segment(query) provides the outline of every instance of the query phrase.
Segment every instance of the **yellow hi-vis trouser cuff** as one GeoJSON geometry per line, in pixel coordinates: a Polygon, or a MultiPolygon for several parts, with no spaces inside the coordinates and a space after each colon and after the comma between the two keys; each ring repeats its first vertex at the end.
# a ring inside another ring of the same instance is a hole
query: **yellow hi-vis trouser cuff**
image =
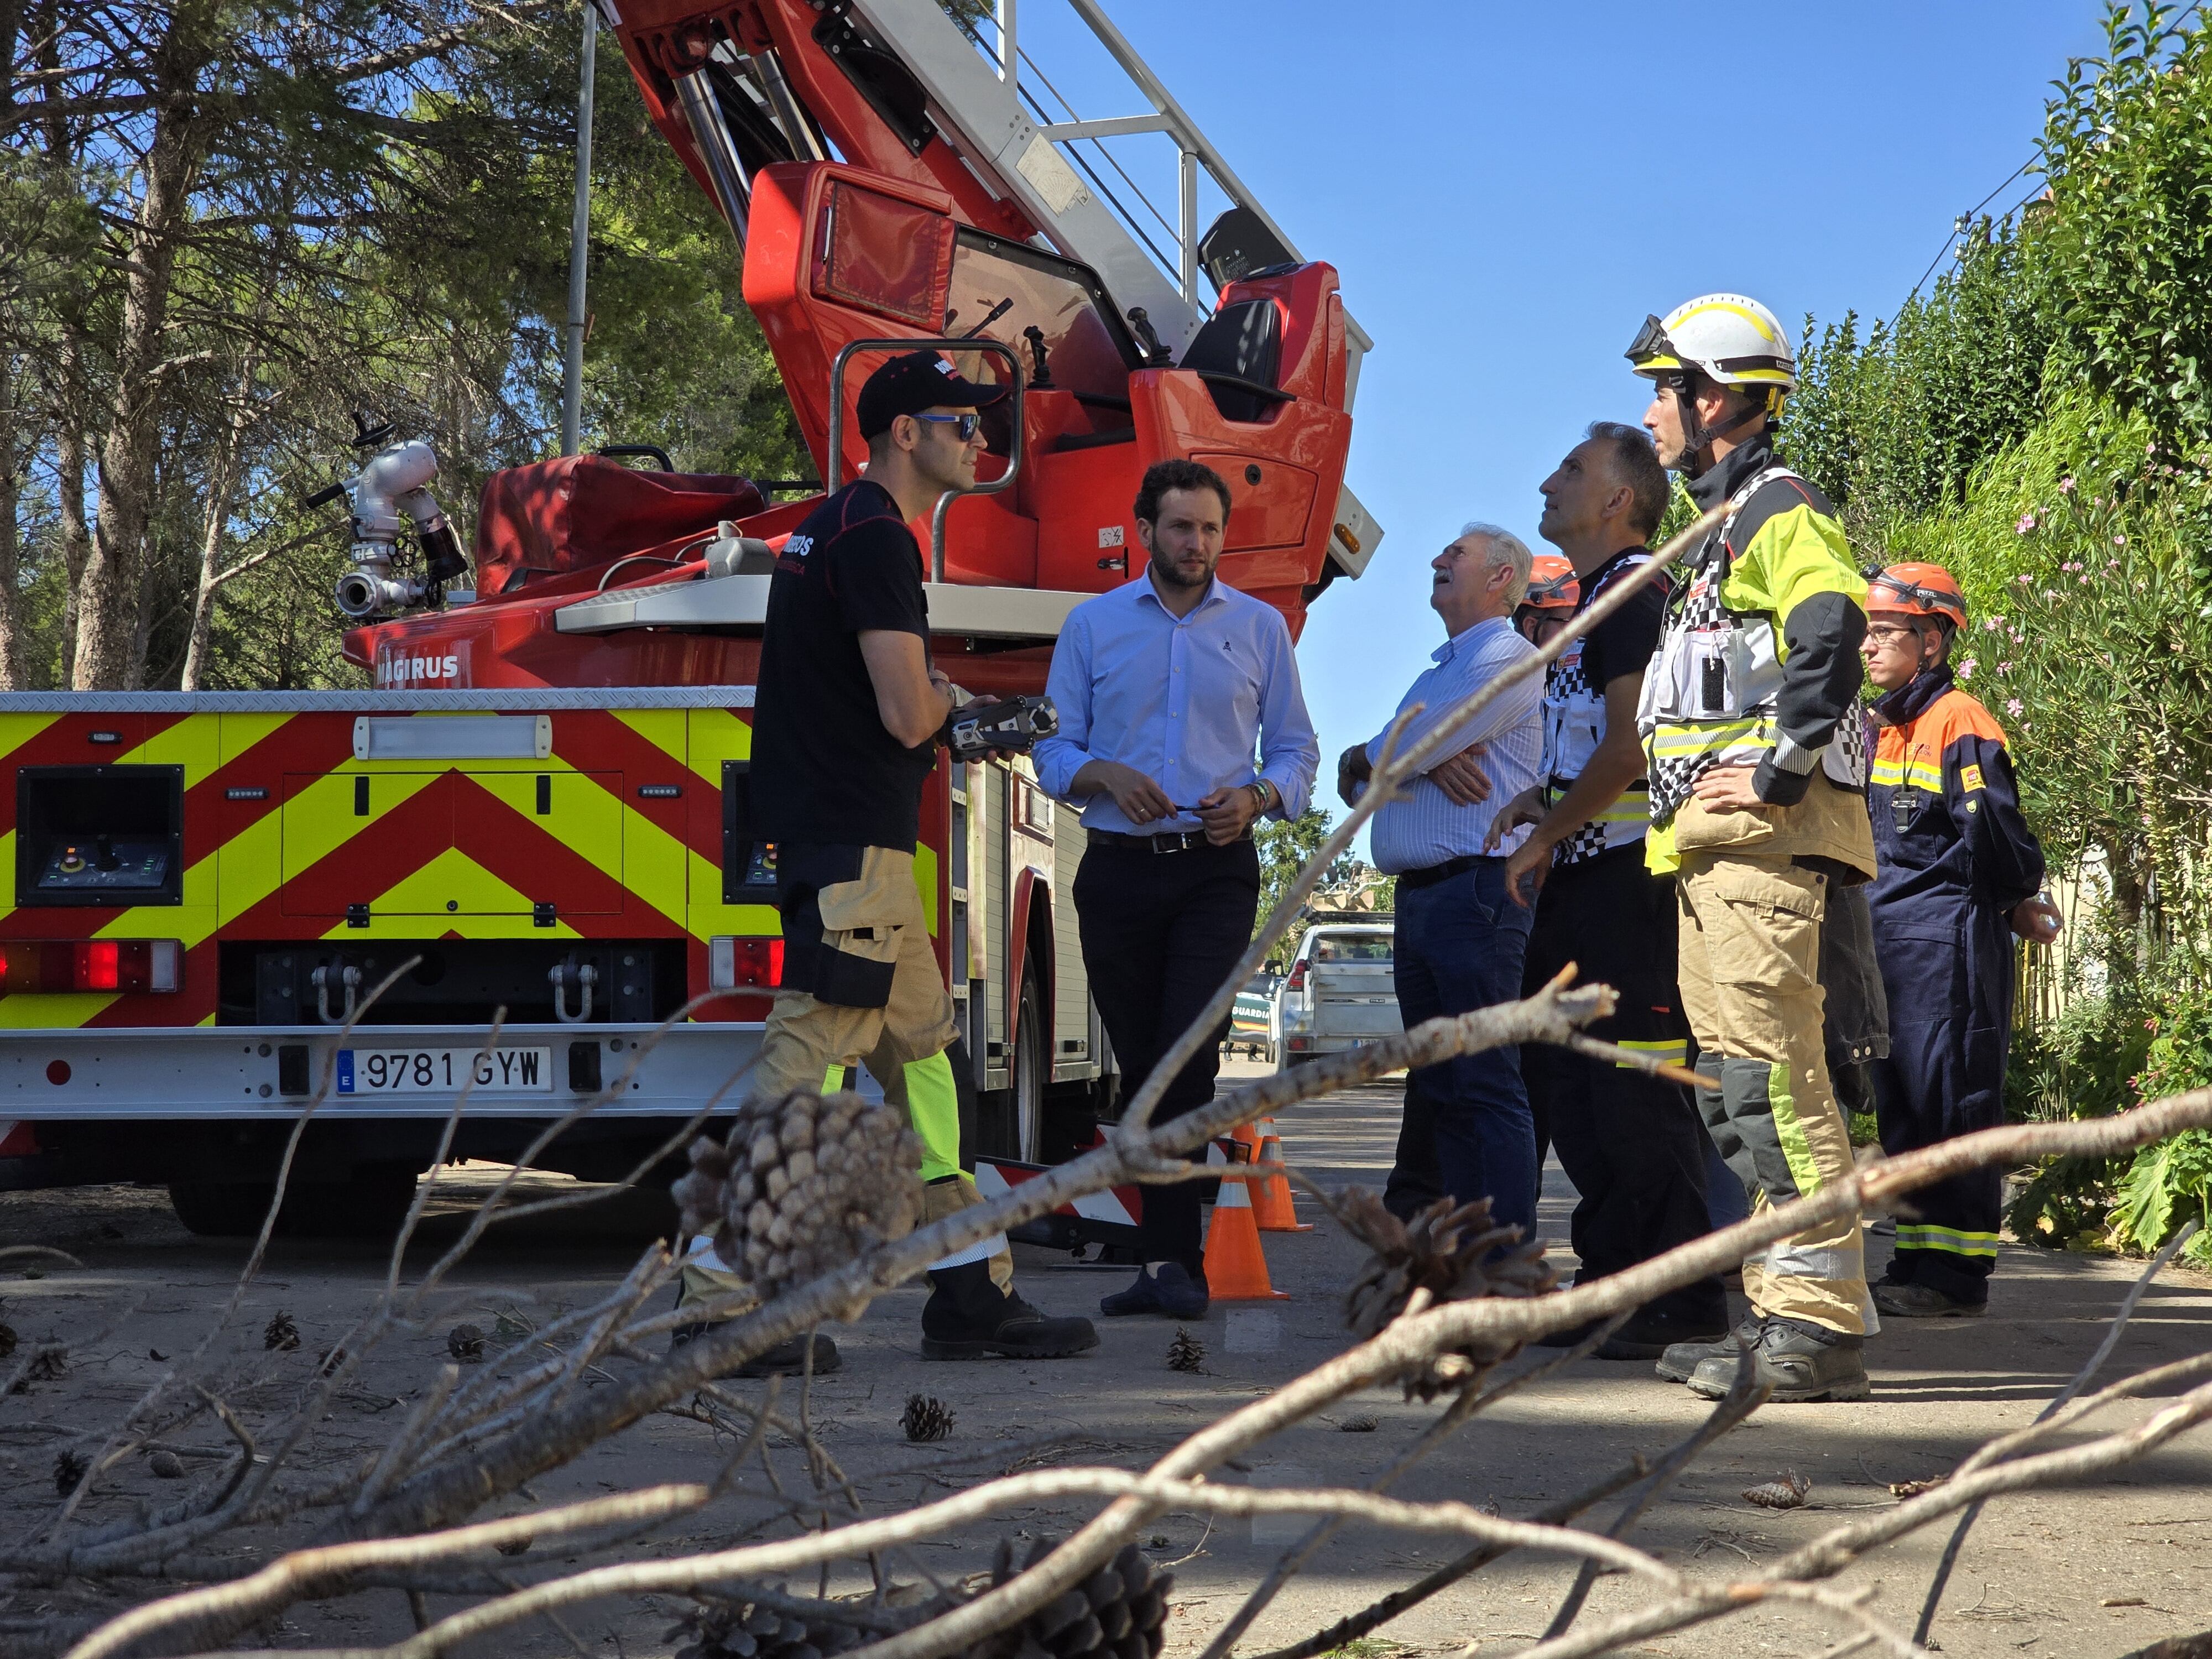
{"type": "MultiPolygon", "coordinates": [[[[868,1069],[883,1088],[887,1103],[904,1107],[925,1149],[919,1173],[925,1182],[924,1226],[981,1200],[971,1178],[961,1170],[958,1097],[949,1051],[878,1072],[872,1056],[868,1069]]],[[[698,1235],[690,1240],[681,1271],[680,1309],[714,1297],[726,1297],[746,1291],[748,1284],[718,1253],[713,1235],[698,1235]]],[[[1002,1291],[1011,1287],[1013,1272],[1010,1247],[1002,1231],[930,1265],[932,1271],[988,1260],[993,1280],[1002,1291]]],[[[825,1093],[842,1086],[843,1066],[831,1066],[821,1084],[825,1093]]]]}
{"type": "Polygon", "coordinates": [[[1900,1221],[1898,1224],[1895,1248],[1899,1250],[1917,1249],[1946,1251],[1958,1255],[1994,1259],[1998,1252],[1999,1237],[1996,1233],[1960,1230],[1924,1224],[1910,1224],[1900,1221]]]}
{"type": "MultiPolygon", "coordinates": [[[[1677,887],[1680,917],[1680,982],[1684,1008],[1701,1050],[1698,1068],[1713,1080],[1698,1091],[1701,1111],[1723,1159],[1745,1186],[1755,1211],[1790,1201],[1851,1175],[1854,1166],[1847,1130],[1832,1090],[1823,1050],[1823,994],[1817,979],[1820,933],[1826,908],[1826,878],[1781,857],[1697,850],[1684,857],[1677,887]]],[[[1875,1329],[1858,1218],[1851,1214],[1778,1242],[1743,1268],[1744,1286],[1754,1310],[1859,1335],[1875,1329]]]]}

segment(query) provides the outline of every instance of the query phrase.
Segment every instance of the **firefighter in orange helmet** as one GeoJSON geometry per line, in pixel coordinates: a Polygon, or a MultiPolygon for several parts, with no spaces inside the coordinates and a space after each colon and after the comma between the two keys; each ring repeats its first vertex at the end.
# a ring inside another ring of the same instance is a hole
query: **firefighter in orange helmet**
{"type": "Polygon", "coordinates": [[[1543,554],[1534,556],[1527,592],[1512,616],[1513,627],[1539,649],[1548,644],[1574,615],[1579,598],[1579,587],[1574,567],[1566,557],[1554,554],[1543,554]]]}
{"type": "MultiPolygon", "coordinates": [[[[1884,1150],[1893,1155],[2003,1122],[2002,1093],[2014,983],[2014,936],[2045,943],[2057,936],[2058,913],[2038,896],[2045,872],[2041,847],[2022,817],[2003,731],[1980,702],[1957,686],[1949,653],[1967,613],[1960,586],[1941,565],[1899,562],[1880,572],[1868,588],[1869,627],[1861,650],[1870,685],[1883,694],[1872,708],[1879,734],[1869,793],[1880,869],[1869,892],[1874,939],[1890,1007],[1890,1054],[1873,1063],[1878,1123],[1884,1150]]],[[[1952,1177],[1912,1194],[1917,1218],[1899,1220],[1894,1257],[1871,1293],[1882,1313],[1905,1317],[1973,1316],[1984,1313],[2000,1227],[2001,1174],[1993,1169],[1952,1177]]]]}

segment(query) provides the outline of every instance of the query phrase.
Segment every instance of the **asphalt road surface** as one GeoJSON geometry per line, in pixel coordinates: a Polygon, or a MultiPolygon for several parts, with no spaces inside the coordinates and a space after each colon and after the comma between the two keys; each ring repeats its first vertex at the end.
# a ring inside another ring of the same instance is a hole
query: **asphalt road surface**
{"type": "MultiPolygon", "coordinates": [[[[1167,1369],[1170,1322],[1115,1322],[1094,1355],[1054,1363],[927,1364],[918,1353],[919,1285],[884,1296],[838,1339],[847,1361],[806,1402],[822,1443],[878,1514],[1020,1468],[1102,1463],[1139,1468],[1212,1419],[1342,1351],[1340,1301],[1359,1249],[1323,1215],[1311,1232],[1266,1237],[1279,1303],[1218,1304],[1190,1333],[1206,1350],[1197,1373],[1167,1369]],[[899,1417],[910,1393],[938,1396],[955,1414],[951,1437],[927,1447],[906,1443],[899,1417]]],[[[2094,1348],[2136,1265],[2008,1248],[1986,1320],[1893,1324],[1868,1350],[1875,1395],[1866,1404],[1769,1407],[1707,1452],[1630,1535],[1686,1573],[1740,1576],[1833,1528],[1895,1504],[1889,1483],[1938,1477],[1985,1438],[2025,1425],[2094,1348]],[[1747,1504],[1743,1489],[1795,1471],[1814,1483],[1804,1507],[1780,1513],[1747,1504]]],[[[17,1537],[51,1523],[56,1455],[106,1430],[173,1356],[198,1341],[235,1281],[246,1245],[185,1234],[155,1188],[0,1194],[0,1244],[56,1246],[83,1266],[0,1256],[0,1316],[26,1341],[76,1341],[66,1371],[0,1402],[0,1468],[17,1537]]],[[[2212,1431],[2089,1485],[1994,1503],[1969,1541],[1933,1634],[1945,1655],[2100,1659],[2212,1626],[2212,1431]]],[[[664,1219],[660,1206],[627,1200],[492,1231],[423,1327],[388,1345],[335,1407],[300,1461],[308,1474],[346,1469],[380,1446],[445,1358],[448,1329],[470,1322],[490,1337],[485,1365],[510,1368],[531,1355],[530,1329],[616,1286],[664,1219]]],[[[1587,1360],[1565,1369],[1482,1414],[1396,1488],[1409,1499],[1459,1498],[1522,1516],[1688,1433],[1707,1407],[1640,1365],[1587,1360]]],[[[227,1396],[249,1422],[278,1413],[383,1283],[385,1255],[368,1243],[279,1240],[237,1320],[211,1352],[227,1396]],[[281,1312],[301,1333],[296,1350],[264,1349],[263,1330],[281,1312]]],[[[1564,1560],[1515,1554],[1468,1578],[1382,1630],[1357,1653],[1512,1653],[1546,1627],[1573,1571],[1564,1560]]],[[[1175,1571],[1170,1653],[1194,1653],[1303,1527],[1176,1511],[1146,1533],[1147,1553],[1175,1571]]],[[[1239,1651],[1256,1654],[1304,1636],[1460,1553],[1455,1540],[1348,1527],[1264,1614],[1239,1651]]],[[[1225,1478],[1266,1485],[1363,1485],[1419,1435],[1439,1407],[1405,1403],[1395,1389],[1375,1391],[1284,1436],[1225,1478]]],[[[732,1445],[708,1423],[664,1413],[487,1510],[488,1516],[717,1472],[732,1445]]],[[[1378,1086],[1305,1105],[1281,1121],[1286,1156],[1327,1183],[1382,1184],[1395,1132],[1395,1089],[1378,1086]]],[[[2212,1338],[2212,1279],[2172,1270],[2152,1288],[2104,1378],[2202,1352],[2212,1338]]],[[[1845,1631],[1818,1611],[1771,1607],[1626,1650],[1656,1654],[1822,1655],[1845,1631]]],[[[637,1547],[643,1557],[708,1549],[788,1531],[795,1522],[757,1460],[727,1497],[637,1547]]],[[[954,1580],[985,1568],[1000,1536],[1063,1535],[1097,1506],[1072,1503],[1029,1506],[889,1563],[898,1578],[954,1580]]],[[[368,1648],[413,1631],[404,1595],[382,1589],[293,1613],[259,1638],[277,1647],[368,1648]]],[[[573,1613],[567,1624],[585,1651],[618,1659],[671,1653],[681,1599],[643,1596],[573,1613]]],[[[1875,1588],[1874,1608],[1909,1630],[1948,1524],[1853,1565],[1839,1582],[1875,1588]]],[[[1020,1288],[1048,1311],[1088,1311],[1128,1274],[1019,1247],[1020,1288]]],[[[0,1595],[0,1642],[126,1605],[105,1591],[71,1584],[0,1595]]],[[[445,1172],[409,1272],[421,1272],[500,1172],[475,1164],[445,1172]]],[[[117,1467],[79,1512],[92,1525],[178,1494],[137,1456],[117,1467]]],[[[564,1636],[540,1624],[467,1650],[484,1656],[574,1652],[564,1636]]],[[[223,1437],[204,1419],[179,1437],[187,1480],[216,1469],[223,1437]]],[[[786,1493],[811,1493],[803,1449],[775,1435],[767,1456],[786,1493]]],[[[1555,1166],[1547,1172],[1543,1228],[1564,1240],[1573,1194],[1555,1166]]],[[[1607,1575],[1582,1618],[1603,1620],[1648,1595],[1607,1575]]],[[[506,1565],[526,1579],[564,1565],[539,1549],[506,1565]]],[[[2114,1425],[2143,1421],[2155,1403],[2116,1407],[2114,1425]]],[[[832,1591],[860,1589],[861,1570],[833,1573],[832,1591]]],[[[465,1603],[433,1595],[432,1617],[465,1603]]]]}

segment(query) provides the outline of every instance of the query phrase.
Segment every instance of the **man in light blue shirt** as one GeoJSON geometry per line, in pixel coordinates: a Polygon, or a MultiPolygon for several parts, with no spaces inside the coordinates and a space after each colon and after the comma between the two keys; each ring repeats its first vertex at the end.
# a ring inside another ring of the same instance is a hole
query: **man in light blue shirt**
{"type": "MultiPolygon", "coordinates": [[[[1382,807],[1370,822],[1370,845],[1378,869],[1396,877],[1395,978],[1406,1026],[1518,997],[1532,912],[1508,896],[1505,863],[1528,830],[1518,827],[1485,851],[1493,817],[1517,795],[1535,785],[1541,751],[1541,675],[1527,674],[1450,738],[1448,756],[1382,807]]],[[[1533,1121],[1516,1048],[1503,1047],[1423,1068],[1409,1077],[1406,1117],[1386,1201],[1402,1216],[1439,1191],[1463,1203],[1487,1194],[1495,1219],[1534,1232],[1538,1174],[1533,1121]]],[[[1400,703],[1400,712],[1421,707],[1397,742],[1401,753],[1484,686],[1535,653],[1510,622],[1527,586],[1533,556],[1520,539],[1495,526],[1472,524],[1434,560],[1431,601],[1449,637],[1400,703]]],[[[1382,750],[1383,735],[1346,750],[1339,762],[1339,788],[1348,804],[1358,798],[1382,750]]]]}
{"type": "MultiPolygon", "coordinates": [[[[1261,880],[1250,826],[1262,814],[1287,821],[1305,810],[1318,762],[1318,744],[1304,706],[1287,627],[1278,610],[1224,585],[1215,576],[1230,509],[1229,487],[1210,468],[1181,459],[1158,462],[1146,472],[1134,509],[1139,541],[1149,555],[1146,571],[1118,589],[1086,601],[1071,612],[1056,645],[1048,686],[1060,718],[1058,735],[1038,744],[1032,757],[1041,785],[1059,799],[1082,799],[1088,846],[1073,886],[1086,971],[1119,1065],[1125,1098],[1139,1087],[1235,965],[1251,938],[1261,880]]],[[[1192,1320],[1207,1309],[1197,1191],[1186,1183],[1146,1187],[1139,1241],[1144,1264],[1133,1285],[1101,1302],[1107,1315],[1154,1313],[1192,1320]]],[[[1153,1120],[1164,1122],[1211,1100],[1218,1062],[1218,1032],[1169,1084],[1153,1120]]]]}

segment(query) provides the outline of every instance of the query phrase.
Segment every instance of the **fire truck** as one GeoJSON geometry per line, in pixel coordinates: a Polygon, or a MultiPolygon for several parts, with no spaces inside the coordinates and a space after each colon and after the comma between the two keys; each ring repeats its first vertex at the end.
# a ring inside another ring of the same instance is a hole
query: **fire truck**
{"type": "MultiPolygon", "coordinates": [[[[1079,119],[1018,34],[1014,1],[598,0],[653,118],[726,223],[819,480],[795,500],[740,478],[678,473],[647,444],[495,473],[477,504],[472,562],[437,500],[428,446],[368,428],[351,483],[352,559],[336,594],[368,690],[0,696],[0,798],[13,855],[0,858],[0,1188],[126,1181],[165,1183],[186,1226],[215,1236],[258,1228],[300,1114],[314,1104],[288,1182],[287,1227],[358,1231],[389,1224],[466,1093],[449,1157],[511,1160],[589,1101],[534,1161],[591,1181],[630,1172],[707,1102],[733,1107],[781,968],[772,848],[752,831],[750,722],[773,552],[820,497],[860,475],[853,407],[866,373],[889,353],[933,344],[1012,392],[990,412],[980,481],[920,523],[935,662],[978,696],[1041,693],[1060,623],[1084,598],[1143,575],[1132,506],[1145,467],[1176,455],[1209,464],[1233,491],[1221,576],[1280,608],[1295,634],[1316,597],[1371,558],[1381,532],[1343,481],[1364,334],[1346,313],[1332,267],[1301,255],[1093,0],[1071,0],[1061,24],[1111,65],[1138,113],[1079,119]],[[1138,134],[1173,149],[1176,216],[1153,211],[1108,142],[1138,134]],[[1230,204],[1201,231],[1201,177],[1230,204]]],[[[1036,1163],[1070,1153],[1114,1106],[1112,1056],[1087,988],[1070,891],[1084,831],[1021,761],[943,759],[927,785],[916,878],[962,1026],[969,1152],[1036,1163]]]]}

